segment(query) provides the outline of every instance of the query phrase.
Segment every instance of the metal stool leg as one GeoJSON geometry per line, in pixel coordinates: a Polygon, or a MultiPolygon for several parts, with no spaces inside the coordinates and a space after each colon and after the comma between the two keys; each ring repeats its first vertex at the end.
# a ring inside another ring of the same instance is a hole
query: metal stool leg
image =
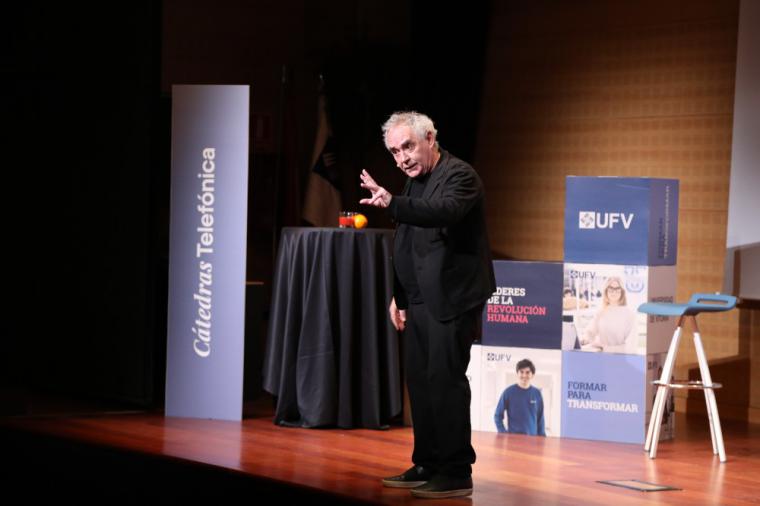
{"type": "MultiPolygon", "coordinates": [[[[654,401],[645,443],[644,450],[650,452],[650,458],[654,459],[656,454],[663,414],[667,401],[669,390],[667,386],[661,385],[657,385],[657,393],[654,401]]],[[[672,338],[663,368],[660,380],[663,384],[669,384],[675,364],[676,356],[680,340],[684,317],[680,317],[672,338]]]]}
{"type": "Polygon", "coordinates": [[[662,398],[666,389],[656,384],[656,394],[652,409],[644,447],[645,453],[650,451],[653,435],[657,421],[656,414],[659,410],[659,407],[662,402],[662,398]]]}
{"type": "MultiPolygon", "coordinates": [[[[707,367],[706,357],[702,348],[701,339],[696,323],[696,320],[693,316],[692,319],[694,326],[693,338],[700,371],[700,379],[703,385],[712,385],[709,369],[706,378],[704,371],[705,367],[707,367]]],[[[706,407],[706,411],[708,416],[710,431],[711,441],[714,454],[718,454],[714,421],[709,396],[709,392],[713,389],[709,388],[705,388],[703,391],[705,397],[706,407]]]]}
{"type": "Polygon", "coordinates": [[[659,386],[659,390],[662,394],[660,402],[657,407],[658,407],[657,411],[653,411],[652,415],[658,417],[653,421],[655,425],[652,435],[652,439],[650,443],[650,448],[649,453],[650,459],[654,459],[656,457],[661,429],[662,419],[667,400],[670,390],[667,386],[659,386]]]}
{"type": "Polygon", "coordinates": [[[710,424],[713,453],[719,455],[720,462],[726,462],[726,456],[718,410],[711,376],[701,340],[699,330],[697,326],[696,319],[692,317],[694,328],[694,343],[699,365],[702,384],[709,387],[704,389],[708,417],[710,424]]]}

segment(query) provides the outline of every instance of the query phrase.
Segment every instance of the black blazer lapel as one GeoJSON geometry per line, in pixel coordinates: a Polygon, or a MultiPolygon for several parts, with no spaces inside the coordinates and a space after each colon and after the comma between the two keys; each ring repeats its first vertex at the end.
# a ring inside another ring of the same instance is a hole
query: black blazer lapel
{"type": "Polygon", "coordinates": [[[409,195],[412,179],[412,178],[407,177],[405,184],[401,193],[402,196],[407,196],[409,195]]]}
{"type": "Polygon", "coordinates": [[[426,186],[422,196],[422,198],[430,198],[444,180],[445,173],[447,172],[449,165],[447,162],[448,154],[445,150],[441,150],[441,157],[436,167],[431,173],[430,180],[426,186]]]}

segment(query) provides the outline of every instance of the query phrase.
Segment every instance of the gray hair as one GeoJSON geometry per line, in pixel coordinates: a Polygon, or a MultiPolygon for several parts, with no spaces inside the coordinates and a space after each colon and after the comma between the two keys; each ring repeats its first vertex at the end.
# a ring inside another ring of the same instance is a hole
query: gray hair
{"type": "Polygon", "coordinates": [[[389,130],[398,126],[408,126],[415,134],[420,139],[424,139],[429,131],[432,133],[436,148],[438,148],[437,135],[437,131],[432,120],[427,115],[413,111],[400,111],[392,114],[386,122],[382,125],[383,139],[387,149],[387,135],[389,130]]]}

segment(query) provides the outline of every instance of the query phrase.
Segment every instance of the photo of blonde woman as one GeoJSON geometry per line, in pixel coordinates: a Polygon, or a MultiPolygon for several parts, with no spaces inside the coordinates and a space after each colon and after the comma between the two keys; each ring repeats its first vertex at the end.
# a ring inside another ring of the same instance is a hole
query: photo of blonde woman
{"type": "Polygon", "coordinates": [[[608,278],[602,291],[602,306],[582,334],[580,341],[583,351],[597,351],[619,353],[635,353],[636,349],[635,334],[635,313],[627,304],[626,291],[619,277],[613,276],[608,278]]]}

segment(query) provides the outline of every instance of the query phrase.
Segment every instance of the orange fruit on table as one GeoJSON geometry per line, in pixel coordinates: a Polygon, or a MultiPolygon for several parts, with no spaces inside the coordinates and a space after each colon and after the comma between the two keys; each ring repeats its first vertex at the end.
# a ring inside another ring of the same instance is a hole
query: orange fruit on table
{"type": "Polygon", "coordinates": [[[359,214],[357,213],[354,217],[354,227],[357,228],[365,228],[368,222],[367,218],[363,214],[359,214]]]}

